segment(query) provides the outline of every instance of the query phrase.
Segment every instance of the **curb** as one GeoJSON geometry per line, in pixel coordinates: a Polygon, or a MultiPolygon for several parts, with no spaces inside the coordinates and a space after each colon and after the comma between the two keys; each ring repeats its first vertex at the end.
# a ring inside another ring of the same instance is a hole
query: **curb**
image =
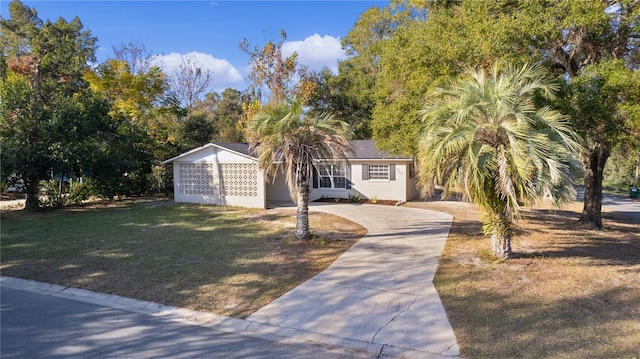
{"type": "Polygon", "coordinates": [[[94,304],[139,314],[148,315],[181,323],[201,326],[227,333],[233,333],[280,343],[313,346],[320,346],[331,351],[341,353],[350,358],[376,358],[389,357],[434,359],[455,358],[455,356],[442,355],[372,343],[362,341],[267,324],[248,320],[234,318],[165,305],[153,302],[139,300],[82,289],[77,288],[39,282],[12,277],[0,276],[0,288],[6,287],[19,290],[94,304]]]}

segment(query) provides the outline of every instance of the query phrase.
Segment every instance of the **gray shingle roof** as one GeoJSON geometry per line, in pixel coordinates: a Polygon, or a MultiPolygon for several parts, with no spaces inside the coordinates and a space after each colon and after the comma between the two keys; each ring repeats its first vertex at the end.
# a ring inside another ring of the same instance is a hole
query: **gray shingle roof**
{"type": "MultiPolygon", "coordinates": [[[[389,154],[389,153],[378,150],[373,140],[351,140],[350,143],[354,151],[354,152],[348,159],[403,159],[410,160],[411,156],[394,156],[389,154]]],[[[248,144],[244,143],[214,143],[214,144],[248,156],[255,157],[255,152],[250,149],[248,144]]]]}
{"type": "Polygon", "coordinates": [[[349,159],[403,159],[410,160],[413,158],[409,156],[395,156],[383,151],[378,150],[373,140],[352,140],[350,142],[354,150],[354,155],[349,159]]]}
{"type": "MultiPolygon", "coordinates": [[[[378,150],[373,140],[354,140],[349,141],[354,151],[348,159],[359,159],[364,160],[368,159],[379,160],[389,159],[402,160],[411,160],[411,156],[394,156],[389,154],[389,153],[378,150]]],[[[200,147],[177,156],[163,162],[167,163],[171,162],[175,159],[183,157],[187,154],[195,152],[203,148],[214,145],[218,147],[224,148],[252,158],[256,158],[255,153],[249,146],[247,143],[213,143],[200,147]]]]}
{"type": "Polygon", "coordinates": [[[213,143],[219,147],[223,147],[231,150],[251,157],[255,157],[253,151],[250,151],[249,146],[248,144],[244,143],[239,143],[236,142],[232,143],[213,143]]]}

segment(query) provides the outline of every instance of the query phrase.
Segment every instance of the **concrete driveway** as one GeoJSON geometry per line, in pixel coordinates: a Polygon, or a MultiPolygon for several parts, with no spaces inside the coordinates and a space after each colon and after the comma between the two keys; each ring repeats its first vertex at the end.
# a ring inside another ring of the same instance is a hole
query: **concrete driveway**
{"type": "Polygon", "coordinates": [[[448,355],[459,355],[459,348],[453,331],[432,281],[453,220],[450,215],[422,209],[377,205],[339,204],[328,204],[318,203],[311,206],[310,210],[330,213],[349,219],[366,227],[369,233],[346,252],[326,270],[259,310],[246,319],[271,325],[344,338],[380,345],[382,355],[394,356],[399,353],[420,357],[448,355]]]}

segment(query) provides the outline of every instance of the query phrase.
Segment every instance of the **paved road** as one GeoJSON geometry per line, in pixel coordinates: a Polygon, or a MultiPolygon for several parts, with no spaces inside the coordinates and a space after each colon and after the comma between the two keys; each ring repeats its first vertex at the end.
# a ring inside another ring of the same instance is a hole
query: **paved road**
{"type": "Polygon", "coordinates": [[[3,282],[1,296],[1,339],[0,354],[3,359],[14,358],[32,359],[37,358],[236,358],[292,358],[376,358],[374,354],[363,351],[348,350],[335,346],[310,343],[292,343],[275,336],[251,336],[215,329],[217,326],[198,325],[191,321],[140,313],[74,299],[69,296],[47,294],[47,285],[41,284],[43,290],[36,294],[38,283],[30,283],[25,290],[14,289],[3,282]]]}
{"type": "MultiPolygon", "coordinates": [[[[615,212],[632,219],[640,221],[640,199],[632,199],[628,196],[605,194],[604,192],[602,202],[603,210],[608,211],[615,212]]],[[[577,194],[577,201],[584,201],[584,193],[583,188],[579,187],[577,194]]]]}
{"type": "Polygon", "coordinates": [[[640,221],[640,200],[627,197],[604,194],[603,197],[603,208],[607,210],[615,212],[635,220],[640,221]]]}

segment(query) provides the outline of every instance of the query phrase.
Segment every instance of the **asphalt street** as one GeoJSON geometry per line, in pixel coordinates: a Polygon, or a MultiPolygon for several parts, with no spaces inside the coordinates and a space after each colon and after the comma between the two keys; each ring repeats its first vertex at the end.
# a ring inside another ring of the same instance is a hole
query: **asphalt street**
{"type": "Polygon", "coordinates": [[[640,221],[640,199],[633,199],[626,197],[603,194],[603,208],[607,209],[614,212],[618,213],[627,217],[635,220],[640,221]]]}
{"type": "Polygon", "coordinates": [[[362,358],[374,356],[325,345],[285,343],[225,332],[202,326],[179,322],[156,317],[60,297],[3,287],[1,293],[0,336],[1,340],[0,355],[3,359],[16,358],[131,358],[244,358],[342,358],[349,357],[362,358]]]}

